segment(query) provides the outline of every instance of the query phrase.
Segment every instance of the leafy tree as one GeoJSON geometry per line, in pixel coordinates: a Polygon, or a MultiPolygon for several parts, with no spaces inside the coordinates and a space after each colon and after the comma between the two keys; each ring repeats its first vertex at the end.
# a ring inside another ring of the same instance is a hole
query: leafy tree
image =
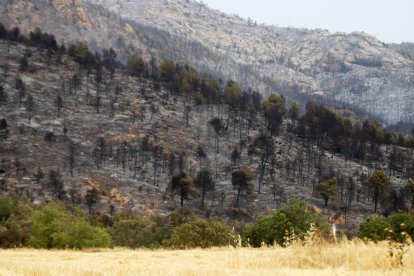
{"type": "Polygon", "coordinates": [[[229,245],[230,241],[230,237],[232,232],[229,226],[223,222],[218,220],[209,221],[203,220],[194,220],[196,221],[189,222],[175,228],[172,234],[170,239],[163,242],[164,246],[176,249],[200,248],[219,247],[229,245]]]}
{"type": "Polygon", "coordinates": [[[295,101],[294,100],[291,104],[289,111],[289,115],[292,120],[297,120],[299,117],[299,104],[295,101]]]}
{"type": "Polygon", "coordinates": [[[220,82],[216,79],[208,75],[204,75],[201,77],[200,88],[201,93],[207,101],[209,103],[216,103],[220,102],[221,96],[221,86],[220,82]]]}
{"type": "Polygon", "coordinates": [[[194,93],[197,89],[199,85],[199,80],[198,73],[192,68],[188,66],[186,66],[181,70],[180,70],[177,76],[176,83],[178,92],[181,94],[190,94],[194,93]]]}
{"type": "Polygon", "coordinates": [[[188,175],[184,172],[180,172],[180,173],[173,177],[170,183],[167,187],[167,192],[171,194],[174,197],[175,194],[178,194],[180,197],[181,207],[183,206],[184,200],[188,199],[189,197],[190,196],[195,197],[199,196],[197,191],[193,185],[193,181],[192,177],[188,175]]]}
{"type": "Polygon", "coordinates": [[[268,98],[263,104],[262,107],[264,114],[265,120],[266,118],[267,127],[271,134],[272,135],[278,132],[279,128],[283,121],[283,116],[285,113],[285,99],[282,97],[278,96],[274,94],[271,94],[268,98]]]}
{"type": "Polygon", "coordinates": [[[244,238],[249,241],[251,246],[260,247],[262,243],[269,245],[276,243],[282,246],[284,245],[286,233],[295,233],[299,238],[303,239],[306,233],[310,228],[311,224],[314,224],[317,229],[323,234],[328,233],[328,224],[324,217],[310,209],[306,201],[294,199],[288,202],[284,207],[278,210],[274,211],[271,217],[265,216],[260,216],[255,223],[247,226],[245,230],[244,238]]]}
{"type": "Polygon", "coordinates": [[[134,54],[129,57],[127,66],[128,72],[132,75],[140,77],[145,70],[146,69],[146,65],[144,59],[140,56],[134,54]]]}
{"type": "Polygon", "coordinates": [[[224,89],[224,98],[227,104],[233,109],[237,106],[240,105],[242,97],[243,97],[243,93],[238,85],[238,84],[233,81],[229,80],[227,84],[224,89]]]}
{"type": "Polygon", "coordinates": [[[95,62],[95,58],[93,54],[90,51],[87,45],[81,42],[76,42],[76,43],[69,46],[68,53],[69,55],[75,58],[75,60],[81,64],[86,65],[90,65],[94,63],[95,62]]]}
{"type": "Polygon", "coordinates": [[[376,213],[377,209],[378,200],[382,197],[386,195],[390,182],[389,178],[387,177],[383,171],[379,170],[375,170],[364,184],[368,188],[371,193],[374,200],[374,213],[375,211],[376,213]]]}
{"type": "Polygon", "coordinates": [[[168,82],[172,82],[175,78],[176,71],[176,67],[174,63],[171,61],[162,61],[160,65],[160,75],[162,80],[168,82]]]}
{"type": "Polygon", "coordinates": [[[14,196],[0,196],[0,248],[8,248],[25,246],[26,245],[30,235],[30,228],[31,224],[30,215],[32,210],[31,205],[24,200],[18,198],[14,196]]]}
{"type": "Polygon", "coordinates": [[[200,171],[199,171],[195,180],[194,181],[195,186],[199,188],[201,191],[202,200],[201,205],[203,208],[204,204],[204,199],[207,192],[212,191],[215,189],[215,184],[212,178],[211,173],[207,170],[202,170],[200,171]]]}
{"type": "Polygon", "coordinates": [[[49,203],[38,210],[33,212],[32,217],[32,233],[28,243],[31,246],[35,248],[45,248],[49,249],[54,248],[78,248],[76,249],[99,247],[108,247],[111,243],[111,238],[107,231],[98,227],[91,226],[85,219],[85,215],[82,211],[75,209],[73,213],[66,211],[62,205],[57,203],[49,203]]]}
{"type": "Polygon", "coordinates": [[[334,177],[321,182],[319,184],[317,187],[319,193],[324,200],[325,207],[327,207],[329,199],[334,199],[338,194],[339,190],[338,188],[337,179],[334,177]]]}
{"type": "Polygon", "coordinates": [[[237,189],[237,193],[236,202],[235,206],[237,207],[239,202],[239,198],[242,191],[245,190],[249,194],[253,193],[254,185],[251,181],[252,181],[253,177],[253,173],[251,169],[247,167],[242,167],[232,173],[232,183],[233,187],[237,189]]]}

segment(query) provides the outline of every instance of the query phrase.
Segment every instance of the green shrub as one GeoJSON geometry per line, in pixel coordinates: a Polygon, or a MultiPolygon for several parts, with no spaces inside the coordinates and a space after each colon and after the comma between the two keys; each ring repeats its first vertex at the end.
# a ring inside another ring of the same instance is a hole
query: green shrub
{"type": "Polygon", "coordinates": [[[389,223],[385,217],[377,216],[371,216],[365,221],[361,223],[359,227],[358,236],[361,238],[367,238],[375,242],[379,241],[384,240],[387,236],[384,230],[384,229],[389,228],[391,227],[389,223]]]}
{"type": "Polygon", "coordinates": [[[414,236],[414,215],[410,213],[404,212],[398,212],[391,215],[387,218],[388,223],[389,223],[394,234],[393,238],[396,240],[401,241],[402,239],[401,232],[406,232],[410,235],[413,240],[414,236]],[[403,227],[400,225],[404,225],[403,227]]]}
{"type": "Polygon", "coordinates": [[[247,240],[248,244],[254,247],[260,247],[263,242],[267,244],[273,244],[275,237],[275,231],[273,222],[271,218],[267,216],[259,216],[255,223],[246,226],[245,230],[244,235],[247,240]]]}
{"type": "Polygon", "coordinates": [[[32,210],[30,205],[23,200],[19,200],[15,197],[1,196],[0,199],[0,247],[4,248],[19,247],[26,245],[30,235],[30,228],[31,224],[30,215],[32,210]]]}
{"type": "Polygon", "coordinates": [[[97,227],[90,225],[87,221],[83,220],[77,220],[73,222],[68,230],[69,238],[70,236],[69,243],[70,247],[79,249],[86,248],[103,248],[111,246],[111,237],[105,229],[97,227]]]}
{"type": "Polygon", "coordinates": [[[410,213],[406,212],[397,212],[387,217],[375,216],[370,217],[366,220],[360,224],[358,234],[359,238],[367,238],[376,242],[387,239],[387,233],[383,230],[387,228],[392,230],[392,236],[393,240],[398,241],[402,241],[403,237],[400,232],[407,232],[414,239],[414,215],[410,213]]]}
{"type": "Polygon", "coordinates": [[[111,243],[111,239],[107,231],[101,228],[92,226],[84,219],[85,214],[79,210],[76,209],[72,212],[68,212],[61,204],[53,203],[49,203],[39,210],[32,213],[32,232],[28,244],[35,248],[74,248],[79,249],[95,247],[108,247],[111,243]]]}
{"type": "Polygon", "coordinates": [[[190,208],[186,207],[180,207],[176,209],[173,212],[167,216],[167,222],[168,223],[175,227],[183,224],[187,223],[196,219],[196,216],[190,208]]]}
{"type": "Polygon", "coordinates": [[[317,229],[323,233],[326,233],[328,229],[328,224],[324,217],[309,209],[307,204],[305,201],[293,199],[289,201],[284,207],[274,212],[271,217],[261,216],[256,220],[256,222],[246,227],[244,235],[244,240],[248,242],[251,246],[260,247],[263,243],[266,245],[272,245],[276,243],[282,246],[285,242],[286,233],[295,233],[299,238],[303,239],[306,233],[310,228],[311,224],[314,224],[317,229]]]}
{"type": "Polygon", "coordinates": [[[228,225],[221,221],[215,220],[211,221],[201,220],[196,220],[181,225],[175,228],[169,240],[164,241],[163,245],[167,247],[178,249],[195,248],[204,248],[225,246],[228,245],[231,237],[231,230],[228,225]]]}

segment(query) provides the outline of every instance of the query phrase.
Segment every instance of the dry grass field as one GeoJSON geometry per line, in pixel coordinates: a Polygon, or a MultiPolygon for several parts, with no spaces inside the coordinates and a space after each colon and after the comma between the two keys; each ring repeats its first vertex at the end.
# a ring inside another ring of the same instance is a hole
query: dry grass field
{"type": "Polygon", "coordinates": [[[236,249],[228,248],[178,251],[160,250],[155,251],[118,249],[110,250],[71,251],[54,251],[22,249],[0,251],[0,275],[10,276],[15,275],[414,275],[414,246],[411,246],[404,256],[404,266],[400,268],[391,266],[386,243],[366,245],[362,243],[349,242],[340,244],[329,244],[321,246],[293,246],[286,248],[263,248],[259,249],[241,248],[236,249]]]}

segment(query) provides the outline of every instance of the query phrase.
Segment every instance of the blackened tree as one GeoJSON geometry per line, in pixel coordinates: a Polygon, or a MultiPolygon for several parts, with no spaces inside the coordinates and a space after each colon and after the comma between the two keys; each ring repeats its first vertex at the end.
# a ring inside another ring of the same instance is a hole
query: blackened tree
{"type": "Polygon", "coordinates": [[[64,184],[60,174],[59,171],[53,170],[54,169],[50,170],[48,175],[49,179],[49,184],[54,190],[56,196],[59,200],[63,198],[62,197],[64,193],[64,184]]]}
{"type": "Polygon", "coordinates": [[[98,199],[99,199],[99,194],[97,188],[93,187],[89,189],[88,189],[85,195],[86,204],[87,204],[89,216],[90,215],[92,214],[92,207],[96,204],[98,199]]]}
{"type": "Polygon", "coordinates": [[[212,178],[211,173],[207,170],[201,170],[197,175],[194,181],[195,186],[199,188],[201,191],[202,200],[201,202],[201,206],[204,207],[204,201],[206,193],[215,189],[215,183],[212,178]]]}
{"type": "Polygon", "coordinates": [[[188,200],[189,196],[196,197],[198,196],[198,192],[197,190],[193,185],[193,181],[192,177],[184,172],[180,172],[180,173],[174,176],[171,181],[167,187],[166,191],[168,192],[173,198],[176,194],[180,196],[180,205],[183,206],[184,204],[184,200],[188,200]]]}
{"type": "Polygon", "coordinates": [[[232,173],[232,183],[233,187],[237,189],[237,194],[236,201],[235,205],[238,206],[240,196],[241,192],[245,190],[248,194],[254,193],[253,192],[254,188],[254,184],[251,182],[253,178],[253,173],[251,169],[247,167],[242,167],[232,173]]]}
{"type": "Polygon", "coordinates": [[[33,112],[34,112],[35,108],[35,104],[33,96],[30,94],[27,95],[25,106],[26,104],[26,109],[28,113],[28,123],[30,124],[33,112]]]}
{"type": "Polygon", "coordinates": [[[8,99],[7,93],[5,91],[3,85],[0,85],[0,106],[6,104],[8,99]]]}
{"type": "Polygon", "coordinates": [[[19,104],[19,108],[23,107],[22,106],[22,102],[23,98],[26,94],[26,87],[21,78],[19,77],[17,77],[15,81],[15,88],[16,88],[18,92],[19,104]]]}

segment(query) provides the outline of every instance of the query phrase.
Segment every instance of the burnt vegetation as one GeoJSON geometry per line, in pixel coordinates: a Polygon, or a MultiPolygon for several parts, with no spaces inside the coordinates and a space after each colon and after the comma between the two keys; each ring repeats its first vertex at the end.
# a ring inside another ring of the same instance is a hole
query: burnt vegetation
{"type": "Polygon", "coordinates": [[[28,197],[32,201],[43,201],[49,198],[82,205],[95,220],[103,220],[120,211],[135,211],[143,213],[153,210],[160,212],[170,211],[179,206],[188,206],[208,218],[212,215],[235,220],[250,220],[268,209],[280,207],[291,197],[302,197],[315,207],[325,208],[326,216],[352,230],[353,224],[373,212],[387,214],[408,208],[413,205],[412,181],[414,174],[413,150],[414,140],[412,136],[395,133],[377,121],[343,116],[337,109],[311,102],[302,107],[273,92],[264,100],[260,91],[244,91],[232,80],[225,81],[197,71],[190,66],[168,61],[158,61],[153,56],[147,59],[137,53],[130,56],[127,67],[116,60],[117,54],[112,48],[94,54],[85,44],[79,42],[67,46],[58,44],[53,36],[36,29],[27,36],[21,34],[18,28],[7,30],[0,24],[1,73],[0,78],[0,149],[1,153],[0,174],[1,181],[0,192],[28,197]]]}

